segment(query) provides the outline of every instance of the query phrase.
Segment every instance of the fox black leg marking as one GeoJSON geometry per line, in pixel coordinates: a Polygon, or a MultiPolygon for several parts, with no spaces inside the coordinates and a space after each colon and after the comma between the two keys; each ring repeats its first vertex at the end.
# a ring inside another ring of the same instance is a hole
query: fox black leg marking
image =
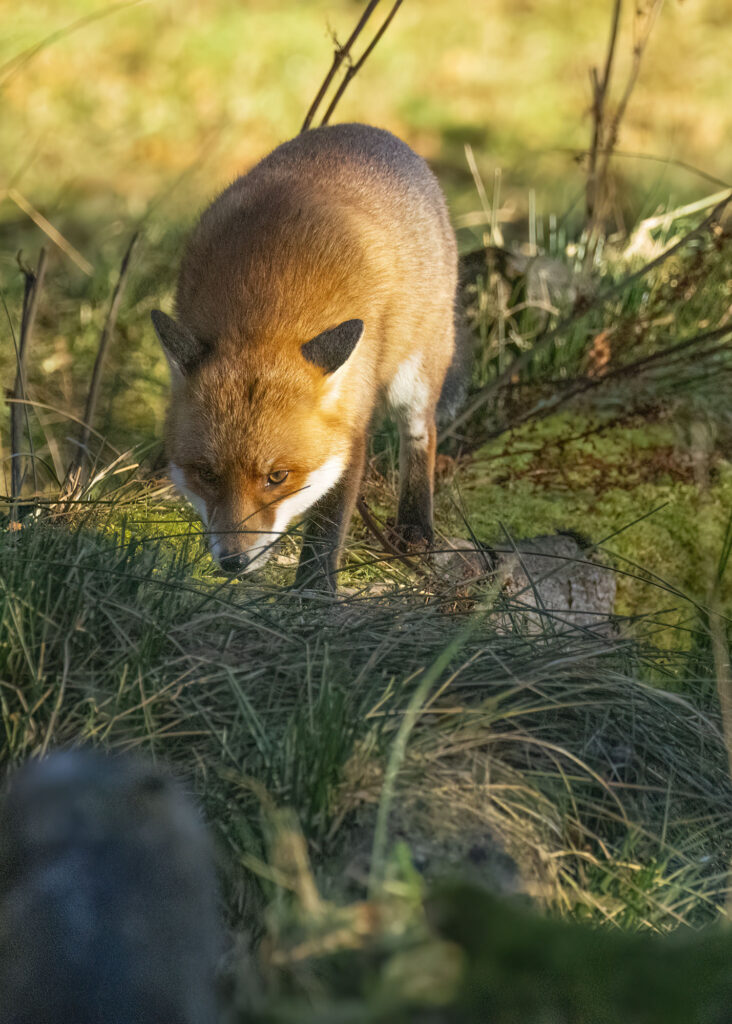
{"type": "Polygon", "coordinates": [[[354,446],[349,463],[342,476],[330,491],[313,506],[306,519],[301,554],[295,578],[295,587],[335,591],[337,584],[337,574],[340,552],[350,521],[363,475],[366,445],[365,438],[360,438],[354,446]]]}
{"type": "Polygon", "coordinates": [[[425,427],[416,437],[410,430],[408,422],[400,427],[400,492],[396,525],[396,531],[400,540],[406,545],[423,544],[431,545],[433,541],[433,491],[436,437],[436,431],[433,414],[425,427]]]}

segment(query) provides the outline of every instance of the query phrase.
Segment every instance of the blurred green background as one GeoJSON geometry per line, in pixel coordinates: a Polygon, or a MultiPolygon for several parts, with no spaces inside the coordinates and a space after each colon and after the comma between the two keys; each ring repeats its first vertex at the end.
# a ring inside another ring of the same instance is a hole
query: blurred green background
{"type": "MultiPolygon", "coordinates": [[[[196,208],[278,142],[296,133],[332,57],[332,32],[344,41],[365,5],[348,0],[149,0],[130,6],[107,4],[112,13],[50,42],[24,64],[13,60],[49,35],[106,6],[102,0],[21,0],[0,9],[0,191],[11,183],[59,227],[87,258],[156,199],[164,199],[162,214],[189,222],[196,208]]],[[[456,218],[480,208],[464,155],[464,143],[471,143],[490,196],[495,168],[502,168],[503,218],[520,222],[527,210],[529,188],[535,189],[538,212],[563,214],[581,196],[584,176],[569,150],[587,146],[590,133],[590,65],[603,63],[612,6],[610,0],[573,4],[563,0],[406,0],[388,31],[342,100],[336,120],[365,120],[396,131],[433,162],[449,192],[456,218]]],[[[732,0],[668,0],[655,27],[621,133],[620,151],[660,156],[660,162],[621,156],[616,162],[631,223],[661,200],[681,201],[714,190],[693,173],[665,163],[667,159],[687,161],[724,180],[732,167],[732,92],[725,32],[732,23],[732,0]]],[[[637,5],[625,5],[617,56],[614,95],[617,102],[631,64],[637,5]]],[[[25,219],[6,197],[0,208],[4,273],[25,219]]],[[[460,241],[470,247],[475,233],[465,229],[460,241]]]]}

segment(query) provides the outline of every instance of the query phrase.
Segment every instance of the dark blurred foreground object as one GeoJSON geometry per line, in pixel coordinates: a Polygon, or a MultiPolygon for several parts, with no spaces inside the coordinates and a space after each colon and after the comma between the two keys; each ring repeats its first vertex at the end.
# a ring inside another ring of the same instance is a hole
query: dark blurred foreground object
{"type": "Polygon", "coordinates": [[[449,1015],[451,1024],[480,1021],[492,1024],[729,1024],[732,1020],[732,930],[727,924],[696,933],[687,930],[664,936],[601,929],[542,918],[469,884],[442,885],[427,902],[428,917],[440,936],[456,943],[465,953],[467,962],[459,1008],[449,1015]]]}
{"type": "Polygon", "coordinates": [[[57,753],[24,766],[13,778],[0,810],[0,1024],[211,1024],[216,1018],[214,979],[219,947],[217,893],[212,854],[204,824],[179,786],[162,772],[130,758],[108,757],[90,751],[57,753]]]}

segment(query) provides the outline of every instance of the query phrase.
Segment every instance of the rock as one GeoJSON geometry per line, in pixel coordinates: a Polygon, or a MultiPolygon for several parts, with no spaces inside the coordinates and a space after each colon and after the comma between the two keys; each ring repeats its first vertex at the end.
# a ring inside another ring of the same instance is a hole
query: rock
{"type": "Polygon", "coordinates": [[[444,581],[453,584],[461,584],[493,575],[495,565],[492,550],[476,545],[470,538],[440,538],[431,556],[433,567],[444,581]]]}
{"type": "Polygon", "coordinates": [[[513,549],[496,550],[496,575],[501,584],[503,593],[511,602],[512,610],[522,616],[529,631],[541,632],[553,627],[556,631],[610,624],[616,593],[616,578],[612,569],[596,560],[580,540],[569,534],[556,534],[518,541],[513,549]]]}
{"type": "Polygon", "coordinates": [[[543,632],[550,627],[558,631],[609,624],[614,608],[617,582],[613,571],[588,552],[588,545],[574,535],[561,533],[517,541],[514,545],[490,549],[463,538],[446,538],[432,557],[434,567],[443,580],[452,586],[481,581],[499,583],[503,595],[510,603],[510,608],[501,612],[503,628],[515,628],[518,623],[533,632],[543,632]]]}
{"type": "MultiPolygon", "coordinates": [[[[398,801],[390,817],[388,833],[388,848],[391,852],[401,842],[408,847],[413,866],[427,882],[459,874],[493,892],[508,895],[527,891],[530,887],[525,881],[518,863],[508,850],[497,829],[476,819],[465,820],[459,829],[446,820],[443,808],[435,807],[432,813],[422,807],[420,812],[415,811],[408,799],[398,801]]],[[[376,808],[372,805],[360,808],[350,826],[343,829],[335,856],[336,869],[329,865],[328,878],[321,883],[331,894],[351,899],[360,898],[367,887],[373,847],[376,808]]],[[[424,801],[431,807],[429,796],[424,801]]]]}

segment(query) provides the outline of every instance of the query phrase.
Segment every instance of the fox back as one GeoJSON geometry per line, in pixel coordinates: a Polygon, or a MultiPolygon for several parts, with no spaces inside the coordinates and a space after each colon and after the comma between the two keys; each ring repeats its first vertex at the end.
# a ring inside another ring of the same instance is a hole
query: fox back
{"type": "Polygon", "coordinates": [[[152,317],[172,370],[172,395],[167,424],[167,447],[173,481],[193,503],[207,527],[211,550],[225,568],[240,572],[260,565],[288,524],[308,511],[298,581],[331,582],[362,473],[367,432],[378,400],[384,394],[399,423],[401,438],[401,488],[397,524],[405,543],[431,541],[435,409],[455,348],[456,247],[442,191],[425,162],[392,134],[369,126],[353,124],[321,127],[285,143],[227,188],[203,214],[183,254],[175,301],[175,320],[155,310],[152,317]]]}

